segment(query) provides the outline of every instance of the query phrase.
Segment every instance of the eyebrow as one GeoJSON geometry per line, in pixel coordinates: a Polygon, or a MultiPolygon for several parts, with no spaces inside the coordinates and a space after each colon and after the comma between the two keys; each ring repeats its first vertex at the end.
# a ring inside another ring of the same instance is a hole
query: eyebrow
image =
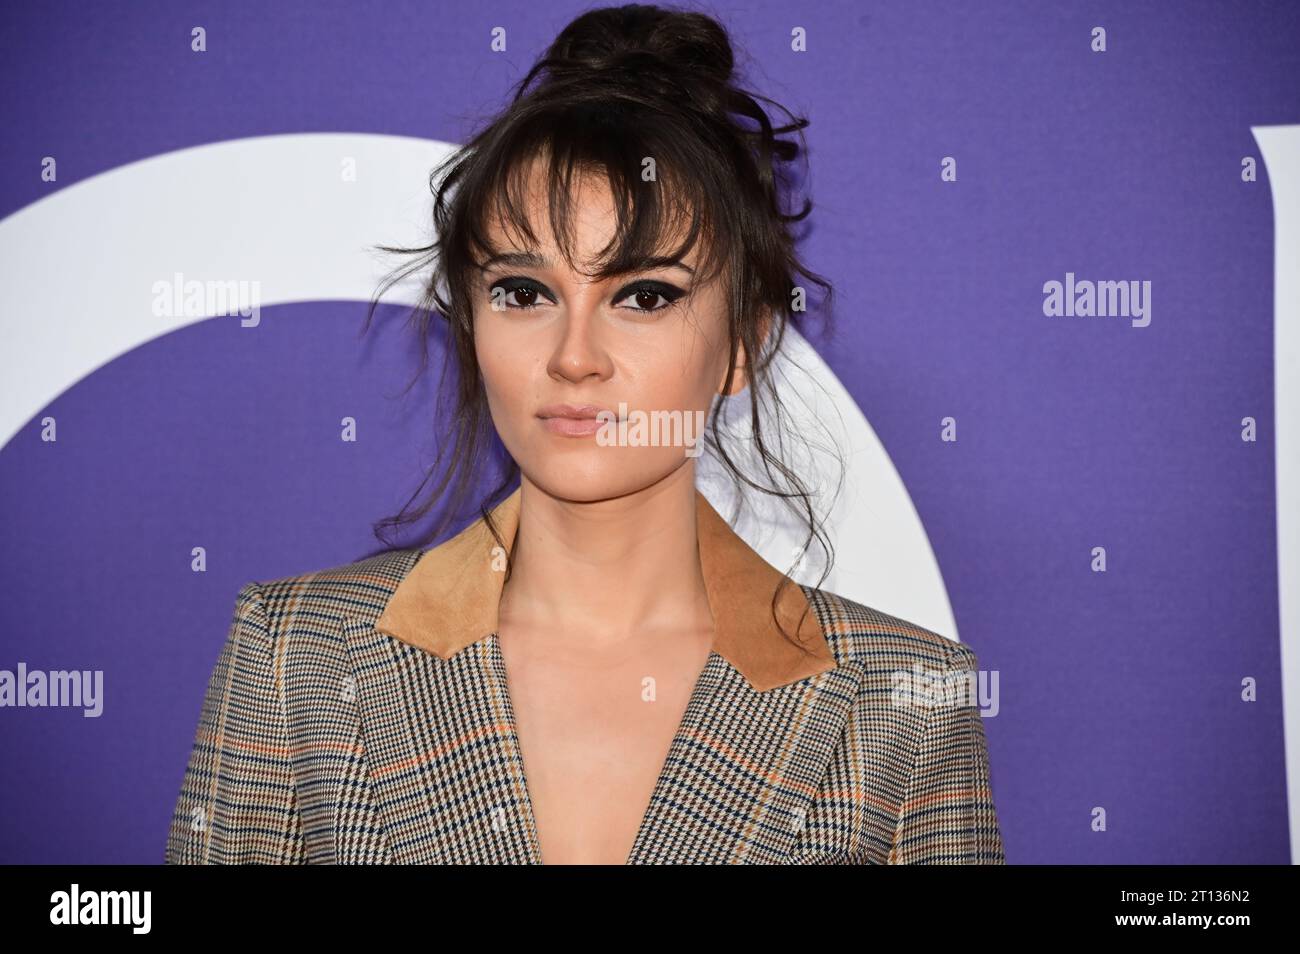
{"type": "MultiPolygon", "coordinates": [[[[551,263],[537,252],[528,252],[507,252],[493,255],[481,264],[481,269],[486,269],[492,265],[499,264],[523,268],[549,268],[551,263]]],[[[680,259],[672,257],[653,257],[645,260],[642,266],[636,271],[660,268],[678,268],[694,276],[694,269],[683,263],[680,259]]]]}

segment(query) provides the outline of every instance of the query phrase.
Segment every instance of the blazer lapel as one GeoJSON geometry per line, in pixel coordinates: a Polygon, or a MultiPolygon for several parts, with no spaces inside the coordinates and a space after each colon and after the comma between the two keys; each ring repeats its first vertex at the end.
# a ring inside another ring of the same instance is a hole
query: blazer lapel
{"type": "Polygon", "coordinates": [[[372,620],[346,618],[343,622],[344,637],[357,683],[358,705],[372,783],[388,830],[394,862],[409,864],[540,864],[539,842],[533,825],[517,737],[497,653],[484,640],[445,660],[378,632],[372,620]]]}
{"type": "Polygon", "coordinates": [[[793,852],[804,829],[811,800],[825,774],[864,676],[861,666],[839,667],[772,690],[758,691],[723,657],[714,651],[700,677],[627,862],[669,864],[783,863],[793,852]]]}

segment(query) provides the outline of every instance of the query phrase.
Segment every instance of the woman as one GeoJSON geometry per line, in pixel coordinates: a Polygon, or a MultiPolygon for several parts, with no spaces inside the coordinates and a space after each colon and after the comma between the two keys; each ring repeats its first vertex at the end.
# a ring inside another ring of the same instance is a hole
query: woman
{"type": "Polygon", "coordinates": [[[796,275],[831,290],[797,261],[789,225],[808,213],[782,214],[777,165],[800,151],[779,135],[803,129],[803,120],[775,128],[753,97],[733,85],[731,44],[721,26],[702,14],[633,6],[587,12],[568,26],[520,85],[511,106],[455,156],[436,187],[436,242],[414,268],[433,265],[419,316],[444,315],[457,372],[456,436],[439,459],[444,475],[422,508],[388,522],[407,523],[442,503],[450,520],[473,487],[493,429],[509,457],[501,483],[472,524],[439,546],[390,548],[346,566],[245,587],[210,685],[168,841],[168,862],[868,863],[1003,862],[981,717],[969,703],[898,690],[898,675],[927,669],[941,686],[976,670],[971,650],[919,627],[783,575],[748,546],[695,487],[700,440],[744,485],[797,502],[820,540],[811,496],[758,430],[760,395],[779,403],[769,364],[803,296],[796,275]],[[750,444],[772,486],[744,473],[715,424],[732,395],[750,405],[750,444]]]}

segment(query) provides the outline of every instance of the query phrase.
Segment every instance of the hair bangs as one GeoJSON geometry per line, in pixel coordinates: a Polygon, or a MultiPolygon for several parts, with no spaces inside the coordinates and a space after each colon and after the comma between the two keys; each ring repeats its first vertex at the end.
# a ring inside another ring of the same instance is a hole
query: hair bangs
{"type": "Polygon", "coordinates": [[[465,268],[477,273],[490,257],[511,250],[492,240],[490,225],[495,223],[515,251],[540,248],[542,230],[548,231],[565,263],[574,271],[599,280],[656,267],[685,258],[697,244],[701,246],[695,281],[706,282],[720,275],[733,254],[721,239],[726,235],[725,208],[718,200],[726,192],[710,185],[711,178],[694,158],[672,144],[687,139],[668,116],[650,117],[602,103],[579,109],[537,111],[482,145],[478,160],[481,174],[462,198],[467,217],[461,260],[465,268]],[[575,207],[584,188],[606,188],[613,220],[610,241],[589,260],[581,260],[576,245],[575,207]],[[532,220],[536,210],[544,211],[545,223],[532,220]]]}

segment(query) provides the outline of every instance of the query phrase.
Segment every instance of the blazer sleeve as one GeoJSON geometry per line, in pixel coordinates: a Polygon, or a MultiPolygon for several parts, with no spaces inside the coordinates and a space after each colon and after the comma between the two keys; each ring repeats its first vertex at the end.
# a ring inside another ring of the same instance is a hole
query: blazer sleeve
{"type": "Polygon", "coordinates": [[[168,834],[165,852],[166,864],[272,864],[305,863],[305,845],[283,706],[277,645],[271,633],[261,590],[256,583],[248,583],[238,593],[233,620],[207,686],[197,730],[168,834]]]}
{"type": "MultiPolygon", "coordinates": [[[[1005,864],[1001,834],[991,793],[989,759],[983,721],[978,705],[965,698],[958,703],[939,701],[927,707],[922,732],[900,812],[889,857],[889,864],[1005,864]]],[[[945,686],[959,685],[964,672],[979,672],[975,653],[963,644],[954,643],[948,652],[945,686]]]]}

